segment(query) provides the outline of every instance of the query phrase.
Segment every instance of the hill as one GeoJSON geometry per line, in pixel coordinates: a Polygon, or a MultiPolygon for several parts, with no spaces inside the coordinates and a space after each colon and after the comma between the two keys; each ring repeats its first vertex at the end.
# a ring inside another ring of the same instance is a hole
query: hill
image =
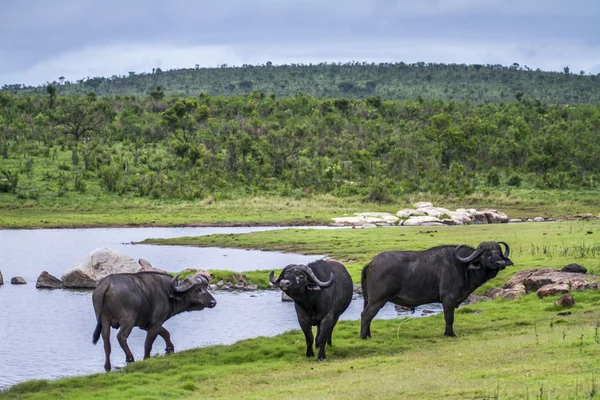
{"type": "MultiPolygon", "coordinates": [[[[359,99],[376,95],[386,99],[404,100],[420,96],[426,99],[469,101],[479,103],[512,101],[518,96],[554,104],[580,104],[600,101],[600,75],[571,74],[567,66],[562,73],[537,70],[516,63],[511,66],[422,63],[407,64],[403,63],[323,63],[316,65],[291,64],[274,66],[270,62],[261,66],[245,65],[241,67],[199,68],[177,69],[165,71],[155,67],[150,74],[130,72],[128,76],[90,77],[71,82],[61,77],[56,81],[47,83],[56,87],[59,95],[88,93],[92,91],[99,95],[146,95],[157,86],[161,86],[166,93],[187,96],[196,96],[202,93],[212,95],[241,95],[254,91],[286,97],[302,92],[316,97],[335,98],[341,97],[359,99]]],[[[45,93],[46,84],[35,87],[16,84],[3,86],[1,90],[24,94],[45,93]]]]}

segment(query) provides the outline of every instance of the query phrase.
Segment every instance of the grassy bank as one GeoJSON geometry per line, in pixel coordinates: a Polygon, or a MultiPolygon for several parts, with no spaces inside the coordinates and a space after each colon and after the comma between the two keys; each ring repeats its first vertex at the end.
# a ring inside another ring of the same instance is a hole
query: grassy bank
{"type": "MultiPolygon", "coordinates": [[[[514,398],[547,399],[588,399],[597,395],[600,388],[600,337],[598,331],[600,291],[574,293],[576,303],[568,315],[557,315],[563,311],[554,305],[555,297],[540,299],[530,294],[519,300],[497,300],[478,303],[458,309],[455,324],[457,338],[443,337],[443,316],[413,319],[377,320],[372,324],[373,338],[365,341],[359,339],[359,321],[341,321],[334,332],[333,347],[328,351],[329,361],[322,363],[305,359],[303,334],[296,330],[271,338],[259,338],[242,341],[230,346],[212,346],[131,364],[122,371],[53,381],[32,381],[16,385],[6,392],[0,392],[0,398],[78,399],[131,398],[382,398],[461,398],[499,399],[514,398]]],[[[599,221],[583,222],[540,223],[432,228],[395,228],[328,230],[309,230],[289,229],[285,231],[175,239],[163,243],[295,251],[310,254],[325,254],[346,261],[355,281],[360,267],[381,250],[405,248],[420,249],[444,243],[476,244],[482,240],[504,240],[511,245],[514,265],[478,291],[501,284],[519,269],[538,267],[559,267],[576,261],[595,273],[600,271],[599,221]]],[[[114,357],[123,356],[115,347],[114,357]]]]}
{"type": "Polygon", "coordinates": [[[511,217],[531,217],[540,216],[558,218],[568,218],[587,213],[600,214],[600,193],[593,191],[548,191],[523,189],[506,192],[477,193],[461,198],[439,196],[428,194],[418,194],[396,198],[387,203],[381,204],[366,202],[357,197],[341,198],[325,195],[309,195],[305,197],[291,197],[267,196],[220,199],[212,197],[196,201],[176,201],[154,200],[104,195],[93,197],[70,193],[57,200],[15,200],[13,196],[0,193],[0,228],[48,228],[71,227],[221,225],[305,225],[330,223],[333,217],[368,211],[384,211],[394,213],[419,201],[432,201],[434,205],[453,209],[460,208],[496,208],[506,213],[511,217]]]}
{"type": "MultiPolygon", "coordinates": [[[[407,227],[364,229],[309,230],[303,229],[291,229],[235,235],[216,235],[167,239],[147,239],[143,244],[184,245],[211,247],[227,247],[291,252],[315,255],[326,255],[344,262],[350,272],[354,282],[359,284],[361,268],[377,254],[383,250],[422,249],[444,244],[466,244],[475,245],[484,240],[506,241],[511,247],[511,258],[516,266],[501,271],[498,276],[480,288],[478,293],[500,285],[511,277],[517,270],[540,267],[559,268],[573,262],[582,263],[591,273],[600,272],[600,221],[570,221],[562,222],[508,224],[443,227],[407,227]]],[[[258,272],[247,273],[249,277],[260,276],[258,272]]],[[[206,265],[205,269],[213,269],[218,266],[206,265]]],[[[266,284],[266,278],[260,282],[266,284]]],[[[264,271],[265,278],[268,271],[264,271]]]]}

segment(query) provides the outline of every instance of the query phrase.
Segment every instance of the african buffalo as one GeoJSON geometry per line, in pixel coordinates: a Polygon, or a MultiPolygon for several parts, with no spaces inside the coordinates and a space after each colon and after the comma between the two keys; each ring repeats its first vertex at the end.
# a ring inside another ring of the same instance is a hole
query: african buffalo
{"type": "Polygon", "coordinates": [[[380,253],[362,269],[361,282],[364,298],[364,307],[361,317],[361,338],[371,337],[370,325],[377,312],[389,301],[397,305],[414,308],[419,305],[436,302],[442,302],[446,325],[445,336],[455,336],[453,329],[454,311],[473,291],[490,279],[495,277],[499,271],[513,264],[509,258],[510,248],[505,242],[482,242],[476,249],[463,245],[449,245],[436,247],[423,251],[389,251],[380,253]],[[505,246],[504,254],[499,243],[505,246]]]}
{"type": "Polygon", "coordinates": [[[144,359],[149,357],[153,343],[159,334],[166,342],[166,353],[171,353],[175,350],[169,333],[162,325],[169,318],[184,311],[201,310],[207,307],[211,308],[215,306],[216,302],[212,295],[207,291],[208,279],[201,275],[192,275],[181,281],[178,280],[179,275],[172,277],[168,274],[155,272],[140,272],[127,274],[113,274],[101,279],[93,293],[92,298],[97,321],[97,325],[93,335],[93,343],[96,344],[102,334],[106,359],[104,367],[107,372],[111,369],[110,358],[111,347],[110,342],[110,328],[120,328],[117,338],[126,355],[126,362],[133,362],[134,358],[127,344],[127,339],[134,326],[147,331],[144,349],[144,359]]]}
{"type": "Polygon", "coordinates": [[[331,345],[332,332],[340,316],[347,308],[351,301],[353,293],[353,284],[350,276],[342,263],[332,260],[319,260],[306,265],[288,265],[282,271],[276,281],[272,270],[269,277],[272,284],[279,287],[285,293],[294,300],[295,308],[300,326],[305,336],[307,349],[306,357],[314,357],[312,327],[317,325],[316,345],[319,349],[318,360],[326,360],[325,344],[331,345]]]}

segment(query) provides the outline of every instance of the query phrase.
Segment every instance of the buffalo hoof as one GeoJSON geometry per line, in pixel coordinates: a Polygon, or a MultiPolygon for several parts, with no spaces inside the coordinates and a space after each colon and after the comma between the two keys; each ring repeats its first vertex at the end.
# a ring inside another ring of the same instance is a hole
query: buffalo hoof
{"type": "Polygon", "coordinates": [[[445,336],[450,337],[456,337],[455,333],[453,332],[445,332],[445,336]]]}
{"type": "Polygon", "coordinates": [[[105,363],[104,368],[106,372],[110,372],[111,370],[111,364],[106,364],[105,363]]]}
{"type": "Polygon", "coordinates": [[[130,363],[134,362],[134,358],[132,357],[130,358],[126,358],[126,363],[130,363]]]}
{"type": "Polygon", "coordinates": [[[174,348],[166,348],[165,350],[165,354],[170,354],[174,353],[174,348]]]}
{"type": "Polygon", "coordinates": [[[317,361],[321,362],[326,361],[328,360],[325,358],[318,358],[317,361]]]}

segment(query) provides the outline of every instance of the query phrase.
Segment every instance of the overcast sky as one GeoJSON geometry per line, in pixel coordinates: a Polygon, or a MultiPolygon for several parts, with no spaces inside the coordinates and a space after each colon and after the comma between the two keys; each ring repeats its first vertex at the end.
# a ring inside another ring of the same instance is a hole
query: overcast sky
{"type": "Polygon", "coordinates": [[[72,81],[86,77],[122,75],[130,71],[147,72],[156,67],[163,69],[232,65],[274,63],[312,63],[341,61],[474,63],[511,65],[515,62],[536,69],[561,71],[568,65],[572,72],[600,73],[600,0],[259,0],[142,0],[0,0],[0,84],[21,83],[37,85],[63,77],[72,81]]]}

